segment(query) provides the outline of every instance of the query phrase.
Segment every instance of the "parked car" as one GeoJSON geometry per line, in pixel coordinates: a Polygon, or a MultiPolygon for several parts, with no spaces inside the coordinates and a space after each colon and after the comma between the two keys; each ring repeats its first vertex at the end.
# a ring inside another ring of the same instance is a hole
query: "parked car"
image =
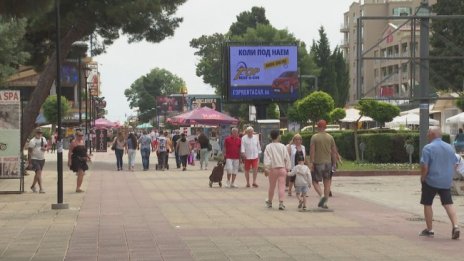
{"type": "Polygon", "coordinates": [[[294,93],[297,88],[298,90],[299,84],[298,71],[284,71],[278,78],[274,79],[273,83],[272,84],[272,89],[274,93],[285,94],[290,94],[294,93]]]}

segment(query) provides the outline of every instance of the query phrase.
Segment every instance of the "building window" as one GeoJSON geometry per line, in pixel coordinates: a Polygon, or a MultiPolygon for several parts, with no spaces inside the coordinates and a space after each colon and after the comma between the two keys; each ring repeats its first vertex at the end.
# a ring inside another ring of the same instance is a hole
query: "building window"
{"type": "Polygon", "coordinates": [[[401,51],[403,55],[406,55],[408,52],[408,48],[407,43],[402,43],[401,46],[401,51]]]}
{"type": "Polygon", "coordinates": [[[396,7],[398,8],[393,8],[392,13],[393,16],[408,16],[412,14],[412,8],[408,7],[396,7]]]}
{"type": "Polygon", "coordinates": [[[407,73],[408,71],[408,64],[407,63],[403,63],[401,67],[402,67],[402,73],[407,73]]]}

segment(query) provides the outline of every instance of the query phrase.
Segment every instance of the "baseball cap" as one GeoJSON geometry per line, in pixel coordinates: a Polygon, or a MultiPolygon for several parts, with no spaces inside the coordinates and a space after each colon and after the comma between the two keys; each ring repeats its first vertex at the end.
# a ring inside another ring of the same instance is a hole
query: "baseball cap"
{"type": "Polygon", "coordinates": [[[319,120],[317,123],[317,127],[323,129],[325,129],[327,126],[327,122],[324,120],[319,120]]]}

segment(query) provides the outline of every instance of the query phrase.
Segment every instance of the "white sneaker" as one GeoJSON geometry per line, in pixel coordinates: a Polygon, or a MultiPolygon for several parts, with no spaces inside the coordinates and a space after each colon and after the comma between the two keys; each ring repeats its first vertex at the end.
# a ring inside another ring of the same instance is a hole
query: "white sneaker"
{"type": "Polygon", "coordinates": [[[231,185],[229,180],[227,180],[226,184],[226,188],[227,186],[228,188],[232,186],[231,185]]]}
{"type": "Polygon", "coordinates": [[[238,188],[238,186],[232,183],[230,186],[232,188],[238,188]]]}

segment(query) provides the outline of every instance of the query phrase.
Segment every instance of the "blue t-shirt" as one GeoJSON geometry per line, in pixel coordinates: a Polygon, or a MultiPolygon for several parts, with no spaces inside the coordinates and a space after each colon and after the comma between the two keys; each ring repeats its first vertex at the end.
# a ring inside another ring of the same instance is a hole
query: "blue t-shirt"
{"type": "Polygon", "coordinates": [[[452,184],[452,180],[455,172],[455,164],[457,164],[457,159],[454,151],[451,145],[441,140],[441,138],[436,138],[431,142],[425,146],[424,146],[420,163],[424,165],[428,166],[428,173],[425,180],[428,185],[436,188],[443,189],[447,189],[451,188],[452,184]]]}
{"type": "Polygon", "coordinates": [[[140,145],[140,149],[149,149],[151,148],[151,144],[152,140],[151,140],[150,136],[146,135],[144,135],[140,137],[139,141],[140,145]]]}

